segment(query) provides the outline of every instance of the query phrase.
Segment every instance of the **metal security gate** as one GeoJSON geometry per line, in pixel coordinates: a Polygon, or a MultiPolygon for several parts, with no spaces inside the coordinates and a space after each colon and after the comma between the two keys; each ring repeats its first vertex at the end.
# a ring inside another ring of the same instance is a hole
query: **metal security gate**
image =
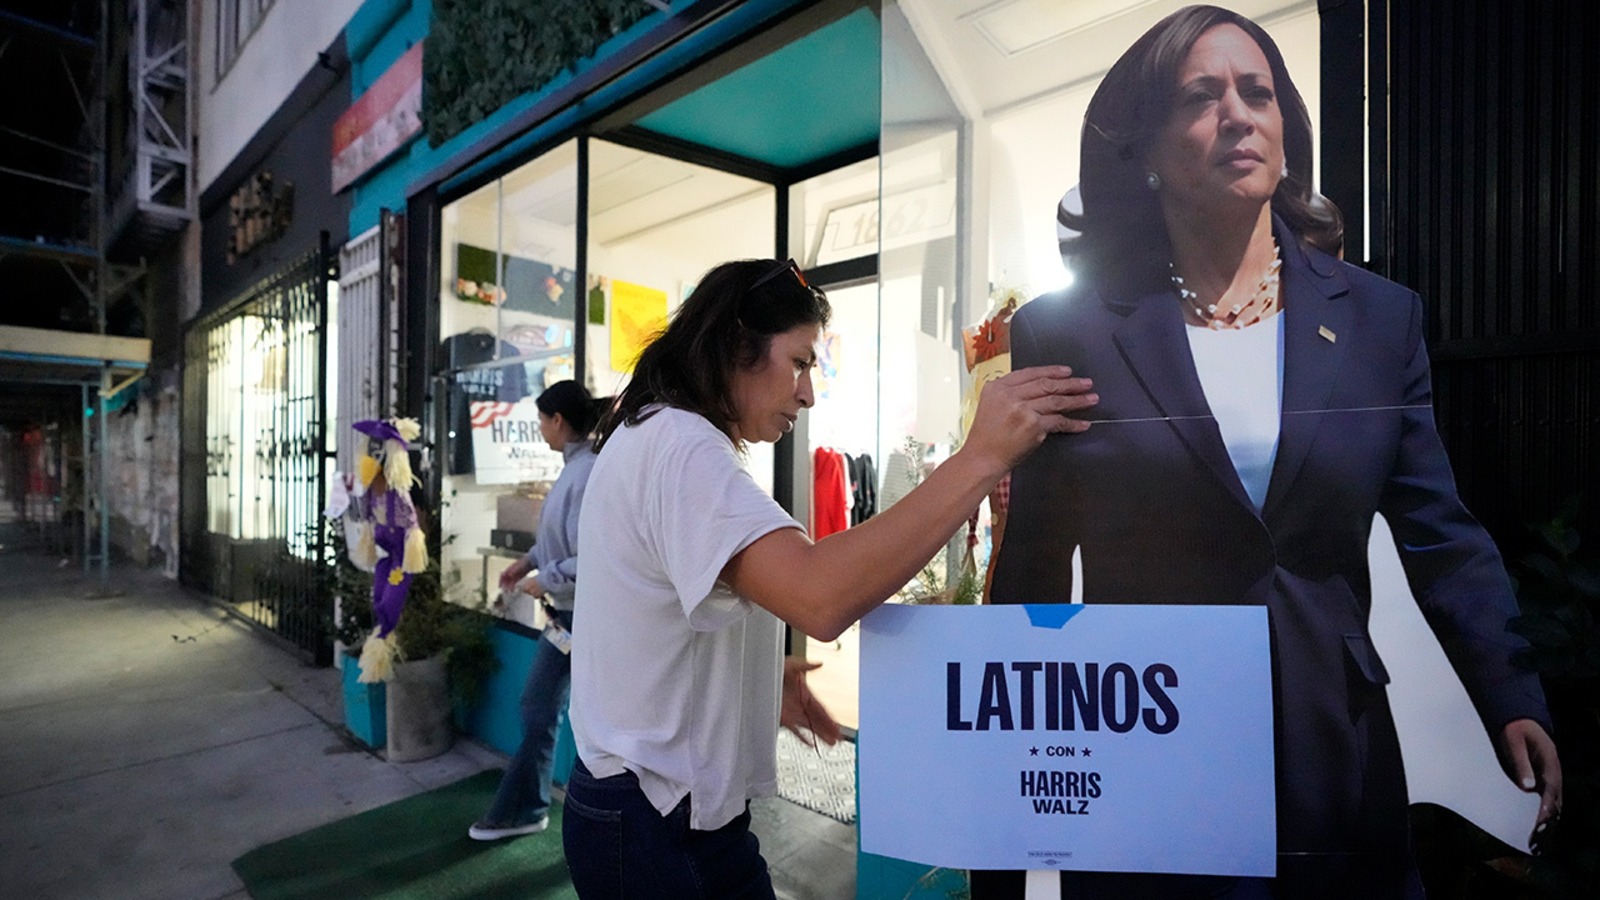
{"type": "Polygon", "coordinates": [[[326,426],[328,405],[327,334],[331,267],[328,253],[313,252],[255,287],[242,301],[195,323],[186,336],[183,479],[182,581],[229,604],[235,612],[284,638],[310,658],[323,662],[331,656],[331,603],[321,585],[325,550],[320,512],[333,448],[326,426]]]}
{"type": "Polygon", "coordinates": [[[1509,4],[1480,0],[1444,5],[1408,0],[1389,0],[1390,240],[1373,244],[1386,263],[1378,271],[1421,293],[1426,304],[1438,425],[1466,503],[1513,558],[1533,539],[1527,524],[1547,522],[1572,495],[1595,522],[1600,451],[1600,248],[1600,11],[1591,3],[1509,4]]]}
{"type": "Polygon", "coordinates": [[[339,373],[334,437],[339,472],[353,472],[358,445],[352,426],[355,421],[394,416],[402,377],[400,369],[400,333],[399,248],[403,238],[403,218],[383,210],[379,224],[347,242],[339,251],[339,287],[335,315],[330,316],[333,351],[330,361],[339,373]]]}

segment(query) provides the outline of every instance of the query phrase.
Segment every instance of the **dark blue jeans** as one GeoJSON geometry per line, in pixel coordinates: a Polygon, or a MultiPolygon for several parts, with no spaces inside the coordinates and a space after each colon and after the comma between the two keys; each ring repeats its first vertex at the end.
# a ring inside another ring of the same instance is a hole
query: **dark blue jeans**
{"type": "Polygon", "coordinates": [[[568,783],[563,815],[563,847],[579,900],[773,900],[774,893],[766,863],[760,854],[758,840],[750,831],[749,809],[715,832],[689,829],[691,798],[687,797],[664,817],[652,806],[632,772],[597,780],[579,760],[568,783]]]}
{"type": "MultiPolygon", "coordinates": [[[[551,783],[559,714],[567,704],[570,692],[571,657],[541,637],[529,671],[521,700],[523,737],[503,776],[491,807],[484,817],[485,823],[500,827],[520,826],[537,820],[547,814],[551,801],[551,783]]],[[[572,612],[557,611],[557,616],[563,627],[572,630],[572,612]]]]}

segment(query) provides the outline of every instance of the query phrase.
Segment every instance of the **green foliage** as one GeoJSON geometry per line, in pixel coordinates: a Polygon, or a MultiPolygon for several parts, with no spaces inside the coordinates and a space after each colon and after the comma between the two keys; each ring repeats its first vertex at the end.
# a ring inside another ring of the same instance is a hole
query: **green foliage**
{"type": "Polygon", "coordinates": [[[430,558],[427,569],[413,576],[406,604],[396,629],[396,639],[402,659],[423,659],[444,653],[450,682],[452,701],[458,708],[469,708],[476,704],[487,681],[499,664],[494,654],[489,632],[491,622],[489,617],[446,600],[443,593],[439,560],[430,558]]]}
{"type": "MultiPolygon", "coordinates": [[[[1530,647],[1520,654],[1517,662],[1555,683],[1586,683],[1595,688],[1600,677],[1600,571],[1588,561],[1578,559],[1581,538],[1572,524],[1576,518],[1576,505],[1570,501],[1559,516],[1536,529],[1548,552],[1526,554],[1520,561],[1516,578],[1521,615],[1512,621],[1511,630],[1529,640],[1530,647]]],[[[1600,716],[1600,704],[1589,711],[1600,716]]],[[[1598,705],[1600,697],[1590,692],[1598,705]]]]}
{"type": "Polygon", "coordinates": [[[332,626],[332,636],[346,647],[357,651],[375,624],[372,607],[372,574],[359,569],[350,561],[342,520],[323,519],[326,559],[324,582],[327,594],[338,601],[339,614],[332,626]]]}
{"type": "MultiPolygon", "coordinates": [[[[977,570],[970,546],[964,554],[952,584],[945,570],[945,557],[943,553],[936,555],[918,574],[915,579],[897,594],[900,602],[913,604],[974,605],[981,603],[984,579],[977,570]]],[[[905,474],[907,493],[919,486],[925,478],[924,463],[928,447],[913,437],[907,436],[900,449],[911,462],[905,474]]],[[[965,525],[959,533],[965,534],[965,525]]]]}
{"type": "Polygon", "coordinates": [[[1575,497],[1549,522],[1535,528],[1543,544],[1543,552],[1530,553],[1519,560],[1514,572],[1521,615],[1511,621],[1510,629],[1528,640],[1529,647],[1517,655],[1518,663],[1542,675],[1556,729],[1554,736],[1563,768],[1564,794],[1562,820],[1539,842],[1540,853],[1529,862],[1524,878],[1536,897],[1590,897],[1600,885],[1600,699],[1600,561],[1592,551],[1584,552],[1576,524],[1580,515],[1575,497]]]}
{"type": "MultiPolygon", "coordinates": [[[[439,559],[430,557],[427,569],[412,576],[406,603],[394,633],[401,660],[419,660],[445,653],[452,701],[459,708],[468,709],[476,704],[488,679],[499,666],[490,637],[490,617],[450,602],[444,597],[439,559]]],[[[372,574],[362,571],[349,560],[342,521],[327,522],[329,557],[326,576],[331,594],[339,598],[341,614],[333,635],[356,653],[375,625],[372,607],[372,574]]]]}
{"type": "MultiPolygon", "coordinates": [[[[323,570],[301,548],[291,549],[289,540],[277,543],[270,555],[256,557],[243,563],[250,579],[250,593],[232,598],[235,603],[260,603],[265,611],[256,615],[276,633],[293,643],[319,665],[326,664],[331,659],[328,635],[333,623],[333,610],[327,599],[323,570]]],[[[312,526],[303,535],[304,547],[315,547],[318,535],[312,526]]]]}
{"type": "Polygon", "coordinates": [[[424,101],[422,118],[431,144],[437,147],[519,96],[538,89],[597,50],[601,44],[656,10],[641,0],[434,0],[428,45],[424,55],[424,101]]]}
{"type": "Polygon", "coordinates": [[[944,558],[942,552],[920,572],[912,583],[899,594],[902,602],[917,604],[974,605],[979,603],[982,597],[983,579],[971,564],[970,552],[958,569],[958,575],[954,584],[947,584],[947,579],[941,572],[944,558]]]}

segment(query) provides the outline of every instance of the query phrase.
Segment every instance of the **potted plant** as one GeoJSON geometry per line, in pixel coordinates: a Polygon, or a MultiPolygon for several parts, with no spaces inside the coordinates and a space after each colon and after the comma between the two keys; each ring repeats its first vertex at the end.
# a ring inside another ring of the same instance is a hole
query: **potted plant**
{"type": "Polygon", "coordinates": [[[359,648],[375,626],[372,609],[372,575],[357,568],[345,552],[344,529],[336,522],[329,522],[330,582],[340,607],[333,635],[344,648],[346,725],[369,747],[385,746],[390,761],[413,761],[437,755],[448,749],[452,735],[452,710],[472,707],[497,664],[489,636],[490,618],[445,600],[438,560],[430,560],[426,569],[413,575],[406,603],[394,633],[398,651],[393,673],[385,683],[365,684],[357,682],[359,648]]]}
{"type": "Polygon", "coordinates": [[[393,761],[424,759],[444,752],[451,744],[453,709],[474,706],[487,680],[498,664],[489,635],[490,617],[446,600],[438,559],[432,559],[425,570],[413,576],[410,593],[395,632],[399,651],[387,698],[388,758],[393,761]]]}

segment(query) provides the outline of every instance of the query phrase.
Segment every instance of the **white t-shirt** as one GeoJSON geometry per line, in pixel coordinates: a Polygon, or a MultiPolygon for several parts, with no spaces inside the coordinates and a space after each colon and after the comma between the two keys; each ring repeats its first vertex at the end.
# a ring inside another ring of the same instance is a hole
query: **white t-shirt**
{"type": "Polygon", "coordinates": [[[633,770],[652,805],[664,815],[691,794],[691,828],[715,830],[743,812],[747,799],[776,793],[776,744],[781,686],[781,627],[777,618],[716,582],[729,559],[759,538],[777,529],[801,527],[748,475],[729,438],[697,414],[664,407],[637,426],[617,429],[594,464],[581,517],[572,672],[570,715],[580,759],[600,779],[633,770]]]}
{"type": "Polygon", "coordinates": [[[1268,320],[1240,329],[1214,330],[1190,325],[1186,329],[1199,380],[1237,474],[1257,511],[1261,512],[1268,489],[1280,435],[1282,369],[1283,313],[1279,313],[1268,320]]]}

